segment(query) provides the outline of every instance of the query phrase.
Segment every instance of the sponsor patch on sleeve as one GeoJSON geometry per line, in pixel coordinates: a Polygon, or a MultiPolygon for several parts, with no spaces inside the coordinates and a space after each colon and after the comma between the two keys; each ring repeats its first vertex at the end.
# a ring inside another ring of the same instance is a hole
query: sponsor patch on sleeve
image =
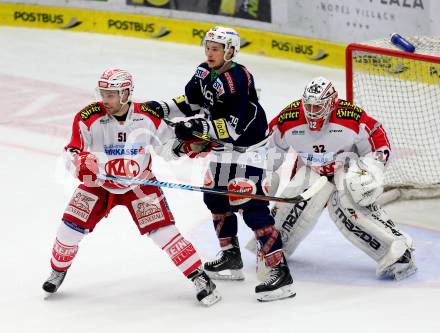
{"type": "Polygon", "coordinates": [[[213,120],[215,131],[219,139],[226,139],[230,137],[225,119],[222,118],[220,119],[213,120]]]}

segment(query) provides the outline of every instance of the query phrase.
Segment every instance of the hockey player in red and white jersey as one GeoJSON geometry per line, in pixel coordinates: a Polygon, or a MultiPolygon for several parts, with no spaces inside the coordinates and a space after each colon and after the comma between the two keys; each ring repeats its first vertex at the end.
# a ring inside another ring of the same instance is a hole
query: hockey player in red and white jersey
{"type": "Polygon", "coordinates": [[[312,80],[305,88],[302,98],[291,103],[270,122],[271,137],[268,145],[270,153],[283,155],[276,161],[282,161],[289,148],[293,148],[297,155],[290,182],[284,191],[284,195],[291,197],[302,192],[321,175],[327,176],[330,180],[320,193],[309,200],[295,205],[277,204],[274,209],[276,224],[282,235],[285,253],[290,256],[315,225],[323,209],[327,206],[330,216],[344,236],[356,246],[377,262],[376,276],[393,278],[398,280],[413,274],[416,270],[413,255],[413,243],[410,237],[398,229],[386,212],[374,202],[383,191],[383,174],[390,157],[391,149],[386,132],[380,123],[367,115],[365,111],[349,102],[339,98],[333,84],[325,78],[319,77],[312,80]]]}
{"type": "Polygon", "coordinates": [[[78,245],[84,236],[93,231],[96,225],[117,205],[126,206],[141,235],[148,235],[156,245],[169,255],[171,260],[196,287],[197,298],[203,305],[211,305],[221,299],[215,285],[202,269],[202,263],[192,244],[180,234],[163,193],[158,187],[141,185],[121,184],[116,182],[99,180],[98,175],[125,177],[139,179],[154,179],[151,169],[151,147],[158,153],[174,138],[173,133],[161,119],[163,115],[163,103],[152,101],[141,103],[132,102],[133,80],[131,74],[126,71],[118,69],[112,69],[104,72],[98,81],[97,91],[103,100],[89,105],[76,114],[73,123],[71,140],[65,149],[69,157],[69,162],[78,178],[82,183],[78,186],[65,210],[58,230],[53,248],[51,261],[52,271],[49,278],[43,283],[43,289],[49,293],[57,292],[78,250],[78,245]]]}

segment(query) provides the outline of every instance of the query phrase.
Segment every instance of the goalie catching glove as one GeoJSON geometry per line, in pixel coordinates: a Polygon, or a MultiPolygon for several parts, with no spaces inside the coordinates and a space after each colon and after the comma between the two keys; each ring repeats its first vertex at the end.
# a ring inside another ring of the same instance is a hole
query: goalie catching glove
{"type": "Polygon", "coordinates": [[[383,192],[383,187],[384,167],[383,163],[375,159],[370,154],[356,159],[351,159],[344,181],[345,181],[348,190],[354,202],[355,202],[361,206],[367,206],[373,204],[376,200],[383,192]]]}

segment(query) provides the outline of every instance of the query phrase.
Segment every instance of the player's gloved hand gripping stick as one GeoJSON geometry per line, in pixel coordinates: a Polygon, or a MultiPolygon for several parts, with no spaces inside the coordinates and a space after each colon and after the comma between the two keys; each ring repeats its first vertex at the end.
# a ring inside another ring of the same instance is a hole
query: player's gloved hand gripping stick
{"type": "MultiPolygon", "coordinates": [[[[191,135],[196,138],[209,142],[221,147],[242,153],[244,153],[248,151],[252,151],[254,149],[264,145],[268,140],[270,136],[268,136],[263,140],[254,145],[247,147],[241,146],[237,146],[232,144],[215,138],[203,133],[199,132],[200,131],[191,130],[191,135]]],[[[177,123],[165,118],[163,118],[164,122],[169,126],[175,128],[177,123]]]]}

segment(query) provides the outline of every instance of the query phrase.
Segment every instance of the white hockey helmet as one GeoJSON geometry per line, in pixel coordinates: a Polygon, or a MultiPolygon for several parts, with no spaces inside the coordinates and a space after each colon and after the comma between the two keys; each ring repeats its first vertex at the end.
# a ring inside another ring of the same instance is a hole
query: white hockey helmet
{"type": "Polygon", "coordinates": [[[335,106],[338,95],[331,81],[322,77],[315,78],[306,85],[302,98],[305,116],[311,130],[318,131],[320,130],[326,121],[329,115],[335,106]]]}
{"type": "Polygon", "coordinates": [[[102,74],[98,81],[98,85],[97,90],[105,90],[118,91],[121,100],[121,104],[125,104],[131,100],[134,87],[133,82],[133,77],[128,71],[120,69],[108,69],[102,74]],[[123,94],[125,90],[129,91],[128,99],[124,103],[122,100],[123,94]]]}
{"type": "Polygon", "coordinates": [[[233,48],[233,51],[231,59],[224,59],[225,61],[232,60],[240,50],[240,38],[238,33],[234,29],[220,26],[217,26],[212,28],[206,33],[202,43],[206,49],[207,42],[212,42],[219,43],[224,45],[225,56],[229,49],[233,48]]]}

